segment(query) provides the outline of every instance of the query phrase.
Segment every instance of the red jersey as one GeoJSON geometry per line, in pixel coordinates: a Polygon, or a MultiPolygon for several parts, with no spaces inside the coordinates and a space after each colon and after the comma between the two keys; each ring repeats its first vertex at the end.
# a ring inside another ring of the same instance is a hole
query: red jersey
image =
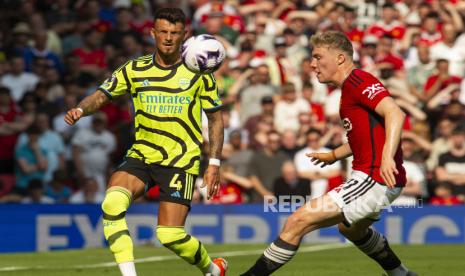
{"type": "MultiPolygon", "coordinates": [[[[352,164],[354,170],[361,171],[369,175],[377,182],[384,184],[384,180],[381,178],[379,170],[381,164],[383,148],[385,141],[385,134],[384,119],[375,112],[376,105],[384,98],[391,95],[379,80],[370,74],[360,69],[354,69],[343,83],[341,91],[340,110],[340,115],[343,125],[347,132],[348,141],[352,151],[354,159],[352,164]]],[[[401,145],[399,144],[394,158],[399,174],[395,175],[397,188],[405,186],[406,180],[406,173],[403,166],[401,145]]]]}

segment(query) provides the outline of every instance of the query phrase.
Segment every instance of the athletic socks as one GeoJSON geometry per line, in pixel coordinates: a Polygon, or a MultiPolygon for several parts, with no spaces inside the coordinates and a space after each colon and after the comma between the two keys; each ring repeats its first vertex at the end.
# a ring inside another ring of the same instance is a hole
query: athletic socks
{"type": "Polygon", "coordinates": [[[137,276],[137,274],[135,268],[134,262],[125,262],[123,263],[119,263],[118,265],[122,275],[125,276],[137,276]]]}
{"type": "Polygon", "coordinates": [[[360,250],[373,259],[379,263],[389,276],[403,276],[407,275],[408,271],[401,263],[400,259],[397,257],[390,247],[386,238],[378,232],[368,227],[366,236],[360,240],[353,242],[360,250]]]}
{"type": "Polygon", "coordinates": [[[186,233],[184,227],[157,226],[157,236],[160,242],[166,247],[172,251],[187,262],[198,267],[203,273],[211,273],[216,272],[215,268],[217,268],[215,264],[213,264],[205,248],[200,241],[186,233]]]}
{"type": "MultiPolygon", "coordinates": [[[[131,192],[125,188],[119,187],[112,187],[107,190],[104,200],[102,204],[104,233],[105,237],[108,242],[110,249],[113,253],[116,261],[118,264],[123,263],[132,263],[134,259],[133,254],[133,245],[127,226],[125,218],[126,211],[128,208],[132,198],[131,192]]],[[[124,276],[128,275],[136,275],[134,274],[123,274],[124,276]]]]}
{"type": "Polygon", "coordinates": [[[241,275],[246,276],[262,276],[269,275],[291,260],[296,253],[298,249],[298,245],[293,245],[285,241],[278,237],[265,251],[263,254],[249,270],[241,275]]]}

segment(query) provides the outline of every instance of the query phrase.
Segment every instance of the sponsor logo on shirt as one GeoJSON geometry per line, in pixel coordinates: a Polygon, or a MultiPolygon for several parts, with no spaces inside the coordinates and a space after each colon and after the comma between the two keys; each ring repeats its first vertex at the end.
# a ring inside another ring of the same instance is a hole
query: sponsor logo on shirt
{"type": "Polygon", "coordinates": [[[343,126],[346,131],[349,132],[352,128],[352,124],[350,120],[348,118],[344,118],[342,121],[343,126]]]}
{"type": "Polygon", "coordinates": [[[366,93],[369,100],[373,100],[376,96],[378,94],[381,92],[386,91],[386,90],[382,85],[381,83],[378,83],[368,86],[362,93],[364,96],[366,93]]]}

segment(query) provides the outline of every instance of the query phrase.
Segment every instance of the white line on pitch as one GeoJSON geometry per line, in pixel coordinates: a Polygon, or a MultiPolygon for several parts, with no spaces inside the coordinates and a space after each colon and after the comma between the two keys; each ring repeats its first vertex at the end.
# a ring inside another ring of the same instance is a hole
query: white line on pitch
{"type": "MultiPolygon", "coordinates": [[[[86,265],[79,265],[68,267],[53,267],[38,266],[32,267],[16,266],[6,267],[0,268],[0,272],[5,271],[17,271],[21,270],[44,269],[60,270],[65,269],[87,269],[96,268],[111,267],[116,266],[116,262],[105,262],[101,263],[86,265]]],[[[230,251],[218,252],[211,252],[210,255],[225,257],[244,256],[259,254],[263,253],[265,248],[257,250],[230,251]]],[[[326,244],[310,246],[300,248],[298,252],[314,252],[327,250],[341,248],[350,246],[350,244],[342,244],[336,243],[334,244],[326,244]]],[[[171,260],[177,260],[180,258],[175,255],[170,255],[168,256],[156,256],[137,259],[136,258],[135,263],[144,263],[164,261],[171,260]]]]}

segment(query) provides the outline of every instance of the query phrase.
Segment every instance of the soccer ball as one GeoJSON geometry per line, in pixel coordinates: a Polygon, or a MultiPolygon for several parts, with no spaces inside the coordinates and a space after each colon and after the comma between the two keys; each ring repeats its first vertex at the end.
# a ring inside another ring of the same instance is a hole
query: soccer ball
{"type": "Polygon", "coordinates": [[[186,40],[182,46],[182,52],[181,54],[183,62],[188,69],[196,73],[204,74],[211,73],[217,70],[221,65],[225,57],[225,49],[221,42],[219,42],[213,35],[201,34],[203,35],[193,36],[186,40]]]}

